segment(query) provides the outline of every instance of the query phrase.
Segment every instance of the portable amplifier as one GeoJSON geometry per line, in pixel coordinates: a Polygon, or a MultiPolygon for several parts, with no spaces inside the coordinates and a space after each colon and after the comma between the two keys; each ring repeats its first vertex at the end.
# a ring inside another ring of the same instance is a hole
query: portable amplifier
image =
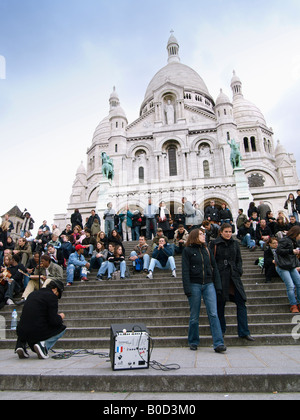
{"type": "Polygon", "coordinates": [[[145,369],[149,369],[150,351],[150,335],[148,330],[144,324],[113,324],[111,327],[110,356],[113,371],[120,370],[145,369]]]}

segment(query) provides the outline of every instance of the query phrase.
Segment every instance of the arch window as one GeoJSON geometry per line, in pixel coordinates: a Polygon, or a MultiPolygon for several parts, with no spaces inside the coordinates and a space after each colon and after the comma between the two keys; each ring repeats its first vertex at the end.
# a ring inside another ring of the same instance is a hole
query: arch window
{"type": "Polygon", "coordinates": [[[268,143],[266,138],[264,138],[264,148],[265,152],[268,152],[268,143]]]}
{"type": "Polygon", "coordinates": [[[145,178],[145,174],[144,167],[139,167],[139,183],[144,183],[145,178]]]}
{"type": "Polygon", "coordinates": [[[177,156],[176,154],[177,150],[175,146],[171,146],[168,150],[169,166],[169,172],[170,176],[176,176],[178,175],[177,166],[177,156]]]}
{"type": "Polygon", "coordinates": [[[256,143],[256,139],[255,137],[251,137],[251,147],[253,152],[256,152],[257,150],[256,143]]]}
{"type": "Polygon", "coordinates": [[[244,139],[244,148],[246,153],[249,153],[250,152],[249,141],[249,140],[246,136],[244,139]]]}
{"type": "Polygon", "coordinates": [[[203,166],[204,178],[210,178],[210,166],[208,161],[206,159],[203,163],[203,166]]]}
{"type": "Polygon", "coordinates": [[[272,149],[272,144],[270,140],[268,140],[268,151],[270,154],[274,151],[272,149]]]}
{"type": "Polygon", "coordinates": [[[94,156],[90,158],[89,164],[90,168],[90,171],[93,171],[95,168],[95,156],[94,156]]]}

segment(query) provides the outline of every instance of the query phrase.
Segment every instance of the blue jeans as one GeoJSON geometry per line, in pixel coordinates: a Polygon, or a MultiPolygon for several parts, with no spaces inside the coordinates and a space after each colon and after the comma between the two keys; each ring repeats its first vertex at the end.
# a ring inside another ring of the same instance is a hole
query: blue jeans
{"type": "Polygon", "coordinates": [[[87,247],[84,251],[84,256],[87,257],[91,257],[93,253],[94,249],[94,246],[91,244],[90,244],[88,249],[87,247]]]}
{"type": "Polygon", "coordinates": [[[138,241],[140,237],[140,226],[135,226],[137,227],[133,227],[131,228],[132,234],[132,240],[134,241],[138,241]]]}
{"type": "Polygon", "coordinates": [[[291,271],[281,269],[281,268],[277,266],[276,269],[277,272],[286,285],[288,297],[291,306],[295,305],[300,304],[300,275],[296,269],[290,270],[291,271]],[[295,287],[297,291],[297,292],[298,304],[295,296],[295,287]]]}
{"type": "MultiPolygon", "coordinates": [[[[150,262],[150,258],[149,254],[144,254],[143,257],[143,268],[144,270],[148,270],[148,269],[150,262]]],[[[137,256],[138,256],[136,252],[137,251],[133,251],[130,256],[132,257],[137,256]]],[[[133,266],[134,268],[136,264],[134,260],[133,262],[133,266]]]]}
{"type": "Polygon", "coordinates": [[[83,277],[82,273],[82,269],[83,267],[72,265],[74,264],[69,264],[67,267],[67,283],[73,283],[74,281],[75,272],[77,271],[79,273],[80,271],[80,277],[81,279],[83,277]]]}
{"type": "Polygon", "coordinates": [[[58,340],[63,337],[66,331],[65,329],[63,332],[57,335],[46,340],[45,341],[45,346],[48,352],[52,349],[58,340]]]}
{"type": "MultiPolygon", "coordinates": [[[[108,262],[108,278],[111,278],[113,273],[116,271],[117,271],[115,266],[114,263],[108,262]]],[[[124,261],[123,260],[120,264],[120,276],[121,278],[125,278],[126,268],[126,262],[124,261]]]]}
{"type": "Polygon", "coordinates": [[[256,245],[255,240],[251,239],[251,235],[249,234],[247,234],[242,240],[242,244],[248,247],[248,248],[252,248],[256,245]]]}
{"type": "Polygon", "coordinates": [[[150,263],[149,270],[153,272],[155,268],[156,267],[163,270],[171,269],[172,271],[175,270],[176,270],[176,266],[174,257],[172,255],[170,258],[169,256],[167,263],[165,267],[162,266],[160,262],[156,259],[152,258],[150,263]]]}
{"type": "Polygon", "coordinates": [[[152,239],[151,227],[151,223],[152,223],[153,229],[153,233],[154,237],[156,236],[157,228],[157,222],[155,218],[155,217],[153,218],[146,218],[146,233],[147,239],[152,239]]]}
{"type": "Polygon", "coordinates": [[[203,296],[210,324],[211,332],[212,333],[214,349],[221,345],[224,345],[223,337],[217,310],[217,298],[215,288],[213,282],[205,285],[197,284],[191,284],[191,289],[192,295],[189,299],[190,309],[190,317],[189,328],[188,341],[190,346],[194,345],[198,347],[200,343],[199,328],[199,320],[201,305],[201,297],[203,296]]]}
{"type": "Polygon", "coordinates": [[[13,279],[12,283],[8,283],[8,285],[7,289],[5,293],[5,299],[9,299],[13,300],[14,296],[19,293],[21,292],[22,288],[20,284],[14,280],[13,279]]]}
{"type": "Polygon", "coordinates": [[[114,219],[106,219],[105,222],[105,233],[108,237],[111,233],[113,229],[114,231],[115,226],[114,219]]]}
{"type": "Polygon", "coordinates": [[[104,261],[101,265],[99,270],[97,274],[97,276],[101,276],[105,275],[105,274],[108,269],[108,261],[104,261]]]}
{"type": "Polygon", "coordinates": [[[97,258],[96,256],[93,256],[90,261],[90,269],[94,269],[96,267],[99,269],[104,261],[105,260],[101,257],[97,258]]]}

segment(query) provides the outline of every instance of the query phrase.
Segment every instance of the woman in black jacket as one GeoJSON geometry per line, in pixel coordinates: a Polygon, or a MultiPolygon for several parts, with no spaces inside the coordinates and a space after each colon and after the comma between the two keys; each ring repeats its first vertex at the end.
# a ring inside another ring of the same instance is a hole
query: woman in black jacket
{"type": "Polygon", "coordinates": [[[229,224],[222,224],[220,231],[220,235],[215,241],[210,244],[213,251],[222,281],[222,296],[219,297],[218,302],[218,312],[223,334],[225,335],[226,330],[225,311],[226,302],[230,301],[235,303],[237,307],[238,333],[239,337],[250,341],[254,341],[249,330],[246,304],[247,298],[241,279],[243,273],[242,260],[239,243],[232,238],[232,226],[229,224]]]}
{"type": "Polygon", "coordinates": [[[276,269],[278,273],[286,285],[287,289],[287,292],[291,307],[291,313],[300,313],[300,276],[297,267],[299,267],[299,260],[300,252],[299,248],[300,234],[300,226],[295,226],[288,232],[286,237],[280,240],[276,252],[275,260],[276,264],[276,269]],[[295,289],[296,287],[298,301],[295,296],[295,289]]]}
{"type": "Polygon", "coordinates": [[[220,353],[226,351],[217,312],[217,298],[216,291],[221,294],[221,281],[214,257],[210,252],[207,247],[205,239],[205,231],[201,229],[195,229],[190,234],[186,246],[183,251],[182,258],[182,270],[184,291],[189,300],[190,308],[190,316],[188,340],[190,349],[195,351],[200,343],[199,330],[199,320],[201,305],[201,300],[202,294],[205,303],[213,339],[214,348],[215,352],[220,353]]]}

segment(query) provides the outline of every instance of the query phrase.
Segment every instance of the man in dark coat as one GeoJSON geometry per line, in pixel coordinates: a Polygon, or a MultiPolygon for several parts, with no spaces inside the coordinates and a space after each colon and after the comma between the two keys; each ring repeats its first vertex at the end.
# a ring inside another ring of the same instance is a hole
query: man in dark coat
{"type": "Polygon", "coordinates": [[[215,201],[211,201],[210,204],[205,211],[205,219],[218,224],[220,220],[219,215],[219,211],[217,207],[215,205],[215,201]]]}
{"type": "Polygon", "coordinates": [[[226,331],[225,310],[226,302],[230,301],[235,303],[237,306],[238,332],[239,337],[250,341],[254,341],[250,334],[249,330],[246,304],[247,298],[241,278],[243,272],[241,252],[239,243],[232,238],[232,228],[230,224],[223,224],[220,230],[220,237],[211,243],[211,248],[216,260],[219,271],[222,281],[222,298],[218,298],[218,313],[223,333],[224,335],[226,331]]]}
{"type": "Polygon", "coordinates": [[[62,282],[58,280],[52,280],[45,288],[31,293],[25,303],[19,324],[17,328],[18,342],[17,340],[16,351],[20,359],[28,358],[29,356],[26,350],[26,343],[28,343],[31,349],[37,354],[39,359],[45,359],[49,358],[48,351],[54,346],[58,339],[64,335],[66,328],[62,323],[66,315],[58,313],[58,301],[61,297],[64,287],[62,282]]]}

